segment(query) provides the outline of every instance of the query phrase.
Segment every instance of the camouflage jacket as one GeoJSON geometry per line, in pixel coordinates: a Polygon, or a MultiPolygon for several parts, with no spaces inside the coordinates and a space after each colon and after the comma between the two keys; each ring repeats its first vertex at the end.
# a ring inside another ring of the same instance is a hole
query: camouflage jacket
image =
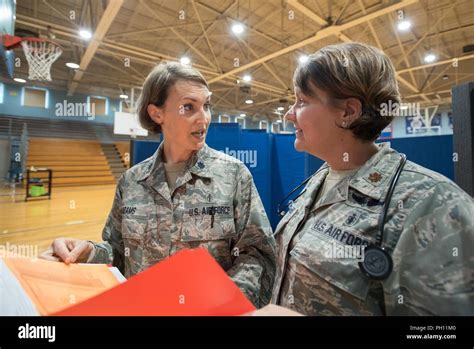
{"type": "Polygon", "coordinates": [[[127,278],[138,273],[182,249],[196,248],[201,247],[206,248],[233,280],[256,306],[261,306],[269,302],[274,279],[275,265],[275,244],[270,225],[263,206],[250,173],[243,163],[227,155],[212,149],[206,145],[188,161],[183,175],[177,178],[176,189],[171,194],[168,186],[162,158],[162,145],[153,156],[134,166],[123,174],[118,183],[114,202],[102,235],[104,242],[95,245],[94,253],[88,262],[93,263],[112,263],[120,269],[127,278]]]}
{"type": "Polygon", "coordinates": [[[277,244],[277,273],[271,302],[278,304],[308,315],[474,315],[474,204],[472,198],[446,177],[408,161],[394,190],[387,215],[382,246],[388,250],[393,259],[393,270],[389,277],[382,281],[373,281],[363,275],[359,269],[358,263],[363,255],[357,254],[357,249],[374,243],[378,230],[377,223],[390,182],[399,164],[400,156],[396,151],[383,145],[380,150],[354,174],[344,179],[333,187],[324,198],[314,203],[318,191],[328,172],[328,165],[324,164],[308,183],[305,189],[279,224],[275,233],[277,244]]]}

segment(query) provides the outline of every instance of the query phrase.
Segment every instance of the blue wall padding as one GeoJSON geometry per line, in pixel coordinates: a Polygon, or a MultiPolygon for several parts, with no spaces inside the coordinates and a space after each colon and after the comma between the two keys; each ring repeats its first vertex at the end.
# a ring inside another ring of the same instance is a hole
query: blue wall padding
{"type": "MultiPolygon", "coordinates": [[[[241,130],[236,122],[228,124],[211,124],[206,141],[210,147],[236,157],[246,164],[253,176],[257,188],[273,228],[277,225],[280,219],[277,214],[277,206],[290,191],[296,187],[305,179],[319,169],[323,162],[322,160],[303,152],[297,152],[294,148],[295,134],[272,134],[259,130],[241,130]]],[[[453,138],[450,134],[446,136],[416,137],[390,140],[391,147],[407,155],[408,159],[430,169],[440,173],[453,180],[454,167],[452,159],[453,147],[453,138]]],[[[132,164],[136,164],[152,155],[156,151],[159,142],[138,141],[132,141],[132,164]]]]}
{"type": "Polygon", "coordinates": [[[443,136],[432,136],[392,139],[390,141],[391,147],[399,152],[407,154],[407,159],[429,169],[440,173],[454,181],[453,143],[453,135],[445,135],[443,136]]]}

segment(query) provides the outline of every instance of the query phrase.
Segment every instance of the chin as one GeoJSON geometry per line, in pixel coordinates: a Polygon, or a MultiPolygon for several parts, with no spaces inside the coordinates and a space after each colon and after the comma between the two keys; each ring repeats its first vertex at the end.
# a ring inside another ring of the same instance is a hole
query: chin
{"type": "Polygon", "coordinates": [[[195,151],[202,149],[206,143],[205,144],[205,140],[198,142],[193,144],[193,150],[197,150],[195,151]]]}
{"type": "Polygon", "coordinates": [[[304,143],[300,140],[299,139],[295,139],[294,146],[295,150],[299,151],[297,152],[301,152],[305,151],[304,143]]]}

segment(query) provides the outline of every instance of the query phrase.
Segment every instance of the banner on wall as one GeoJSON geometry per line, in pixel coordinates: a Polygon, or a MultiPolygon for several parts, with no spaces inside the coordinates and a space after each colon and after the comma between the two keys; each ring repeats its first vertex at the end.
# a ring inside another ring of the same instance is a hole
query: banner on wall
{"type": "Polygon", "coordinates": [[[413,129],[419,128],[421,127],[425,127],[425,123],[423,119],[419,116],[409,116],[405,117],[405,124],[406,134],[414,134],[413,129]]]}
{"type": "Polygon", "coordinates": [[[405,118],[406,122],[405,121],[406,127],[406,134],[412,134],[417,133],[415,134],[434,133],[439,133],[439,129],[441,128],[442,122],[442,113],[436,113],[431,120],[430,127],[426,127],[426,124],[424,120],[421,116],[408,116],[405,118]]]}
{"type": "Polygon", "coordinates": [[[442,123],[442,117],[441,113],[437,113],[432,119],[431,122],[431,126],[437,126],[441,127],[442,123]]]}

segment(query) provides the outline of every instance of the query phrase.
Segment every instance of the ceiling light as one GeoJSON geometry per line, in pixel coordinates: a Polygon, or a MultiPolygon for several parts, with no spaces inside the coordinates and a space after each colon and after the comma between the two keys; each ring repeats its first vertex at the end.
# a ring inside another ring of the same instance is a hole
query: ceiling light
{"type": "Polygon", "coordinates": [[[243,78],[243,80],[247,82],[251,81],[251,76],[247,74],[247,76],[246,74],[243,78]]]}
{"type": "Polygon", "coordinates": [[[309,57],[306,55],[301,55],[299,58],[299,62],[302,63],[306,63],[308,61],[309,57]]]}
{"type": "Polygon", "coordinates": [[[424,57],[424,61],[427,63],[431,63],[435,61],[436,59],[436,55],[432,54],[434,53],[430,53],[428,54],[424,57]]]}
{"type": "Polygon", "coordinates": [[[246,115],[247,114],[244,113],[240,114],[240,117],[246,117],[246,115]]]}
{"type": "Polygon", "coordinates": [[[120,97],[122,99],[128,99],[128,95],[124,94],[120,94],[119,98],[120,97]]]}
{"type": "Polygon", "coordinates": [[[399,31],[404,31],[408,30],[411,26],[411,22],[407,20],[403,20],[398,22],[397,27],[399,31]]]}
{"type": "Polygon", "coordinates": [[[283,111],[285,108],[281,106],[276,109],[279,111],[283,111]]]}
{"type": "Polygon", "coordinates": [[[78,64],[71,62],[69,62],[65,64],[68,67],[74,69],[78,69],[80,66],[78,64]]]}
{"type": "Polygon", "coordinates": [[[187,56],[184,56],[180,58],[180,63],[184,65],[188,65],[192,62],[191,61],[187,56]]]}
{"type": "Polygon", "coordinates": [[[92,33],[88,30],[83,29],[79,31],[79,35],[82,36],[80,37],[87,40],[91,38],[92,37],[92,33]]]}
{"type": "Polygon", "coordinates": [[[13,80],[20,83],[26,83],[26,80],[21,78],[14,78],[13,80]]]}
{"type": "Polygon", "coordinates": [[[253,100],[252,99],[248,99],[244,101],[246,102],[244,103],[249,104],[253,104],[253,100]]]}
{"type": "Polygon", "coordinates": [[[233,33],[238,35],[243,33],[244,31],[244,26],[242,24],[238,23],[237,23],[233,25],[231,29],[233,33]]]}
{"type": "Polygon", "coordinates": [[[282,121],[283,120],[279,119],[275,122],[280,123],[282,123],[282,121]]]}

